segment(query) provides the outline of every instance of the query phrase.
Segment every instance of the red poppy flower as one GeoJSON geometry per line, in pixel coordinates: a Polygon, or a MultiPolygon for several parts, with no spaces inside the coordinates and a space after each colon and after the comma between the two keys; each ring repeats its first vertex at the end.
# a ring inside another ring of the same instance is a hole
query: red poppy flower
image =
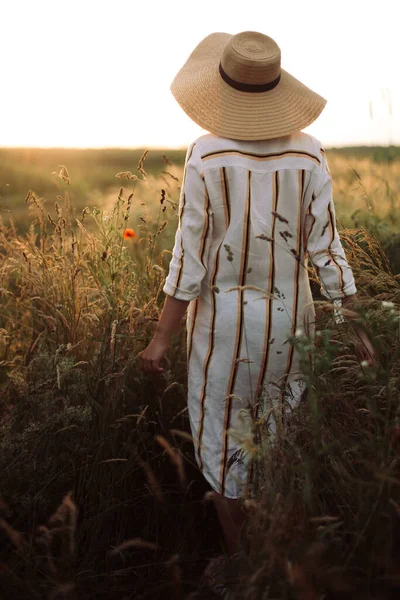
{"type": "Polygon", "coordinates": [[[125,229],[124,233],[123,234],[123,238],[125,239],[132,238],[132,239],[136,237],[136,234],[134,230],[132,229],[125,229]]]}

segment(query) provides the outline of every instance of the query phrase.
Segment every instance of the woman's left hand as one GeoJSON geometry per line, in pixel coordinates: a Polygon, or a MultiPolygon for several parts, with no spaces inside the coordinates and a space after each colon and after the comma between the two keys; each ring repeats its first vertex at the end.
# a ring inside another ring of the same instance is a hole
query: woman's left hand
{"type": "Polygon", "coordinates": [[[169,347],[169,342],[161,337],[155,336],[148,345],[144,351],[139,354],[139,364],[142,371],[146,373],[160,373],[164,372],[164,368],[160,366],[160,363],[164,358],[169,347]]]}
{"type": "Polygon", "coordinates": [[[171,296],[167,295],[161,315],[153,338],[144,351],[139,354],[139,364],[142,371],[146,373],[161,373],[165,371],[159,364],[164,358],[170,346],[172,336],[179,331],[182,318],[189,303],[188,301],[179,300],[171,296]]]}

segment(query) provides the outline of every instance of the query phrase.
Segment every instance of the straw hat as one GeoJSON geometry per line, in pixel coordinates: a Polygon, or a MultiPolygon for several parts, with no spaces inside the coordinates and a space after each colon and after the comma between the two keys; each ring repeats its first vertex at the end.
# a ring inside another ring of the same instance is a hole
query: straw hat
{"type": "Polygon", "coordinates": [[[244,32],[234,35],[223,33],[214,33],[206,37],[194,50],[185,64],[177,74],[171,86],[171,90],[175,98],[189,117],[204,129],[219,136],[242,140],[255,140],[268,139],[287,135],[301,130],[312,123],[320,114],[326,104],[326,100],[311,90],[281,68],[281,55],[280,48],[272,38],[257,32],[244,32]]]}

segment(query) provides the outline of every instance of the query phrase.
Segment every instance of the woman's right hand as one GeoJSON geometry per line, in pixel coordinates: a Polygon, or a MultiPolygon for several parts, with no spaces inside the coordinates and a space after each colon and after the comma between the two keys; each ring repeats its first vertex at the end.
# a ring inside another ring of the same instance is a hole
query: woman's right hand
{"type": "MultiPolygon", "coordinates": [[[[376,366],[377,362],[376,354],[373,346],[366,332],[357,324],[353,322],[352,324],[358,339],[358,342],[356,346],[356,354],[360,361],[367,361],[369,366],[376,366]]],[[[355,294],[342,298],[342,306],[348,310],[347,315],[351,320],[357,318],[358,314],[355,312],[351,313],[352,305],[358,300],[357,294],[355,294]]]]}

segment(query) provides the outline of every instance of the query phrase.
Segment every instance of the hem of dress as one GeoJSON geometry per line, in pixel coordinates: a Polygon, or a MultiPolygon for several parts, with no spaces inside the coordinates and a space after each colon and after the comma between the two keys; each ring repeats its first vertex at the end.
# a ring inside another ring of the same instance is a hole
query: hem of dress
{"type": "Polygon", "coordinates": [[[232,495],[228,493],[221,494],[219,484],[215,485],[214,480],[212,480],[211,476],[206,474],[205,472],[200,469],[200,471],[207,482],[212,487],[213,491],[229,499],[236,499],[243,498],[245,494],[232,495]]]}

